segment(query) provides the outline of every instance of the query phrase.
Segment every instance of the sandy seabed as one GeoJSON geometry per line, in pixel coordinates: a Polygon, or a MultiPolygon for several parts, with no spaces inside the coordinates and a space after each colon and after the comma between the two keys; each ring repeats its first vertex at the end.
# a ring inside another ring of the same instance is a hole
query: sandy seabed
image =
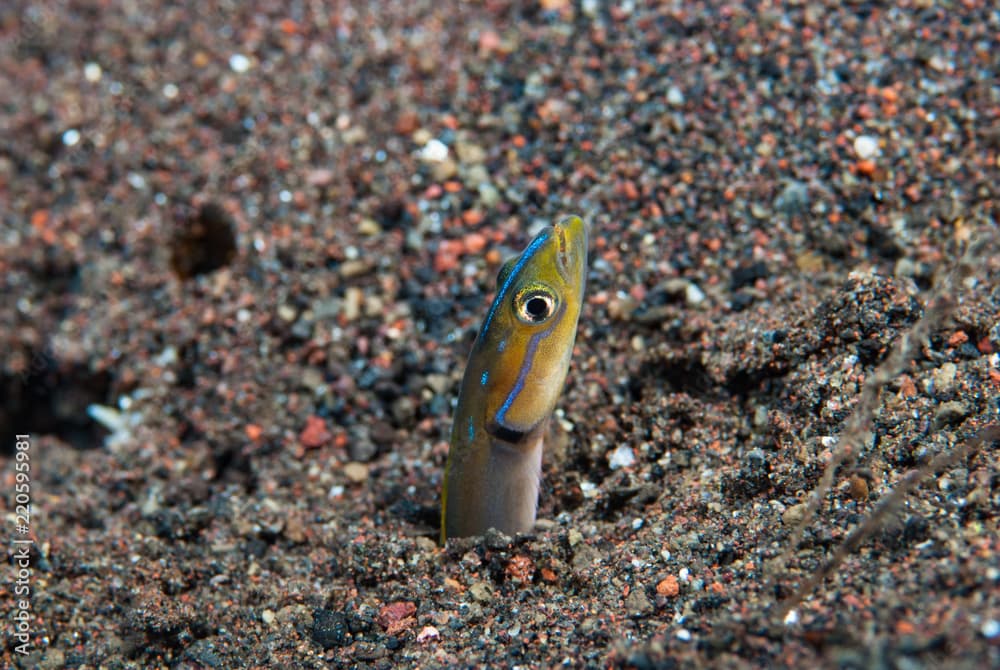
{"type": "Polygon", "coordinates": [[[483,2],[256,3],[78,2],[6,2],[0,12],[0,467],[8,565],[0,592],[4,636],[0,665],[26,668],[273,667],[1000,668],[1000,457],[993,442],[928,475],[787,617],[781,609],[902,479],[1000,419],[1000,267],[996,218],[1000,192],[1000,13],[992,2],[833,3],[483,2]],[[438,500],[453,405],[467,353],[489,303],[498,266],[544,224],[570,212],[592,219],[589,283],[572,366],[547,446],[537,529],[516,539],[494,533],[437,546],[438,500]],[[800,543],[792,537],[871,376],[936,297],[951,304],[883,387],[800,543]],[[945,279],[976,240],[984,246],[964,273],[945,279]],[[28,482],[30,518],[19,519],[17,485],[28,482]]]}

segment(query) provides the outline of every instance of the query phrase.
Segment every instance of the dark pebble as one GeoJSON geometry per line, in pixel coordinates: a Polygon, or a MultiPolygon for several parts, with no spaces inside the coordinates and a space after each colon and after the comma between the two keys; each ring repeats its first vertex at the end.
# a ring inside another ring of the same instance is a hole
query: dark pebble
{"type": "Polygon", "coordinates": [[[326,649],[337,647],[342,647],[350,643],[352,638],[349,626],[348,618],[343,612],[337,612],[326,609],[318,609],[313,612],[313,624],[311,636],[314,642],[326,649]]]}
{"type": "Polygon", "coordinates": [[[749,265],[739,267],[732,272],[730,279],[730,290],[735,291],[745,286],[752,285],[759,279],[767,278],[769,274],[767,266],[764,262],[756,262],[749,265]]]}
{"type": "Polygon", "coordinates": [[[390,446],[396,441],[396,433],[394,428],[388,423],[384,421],[377,421],[372,426],[370,434],[372,441],[378,446],[385,447],[390,446]]]}
{"type": "Polygon", "coordinates": [[[225,665],[218,653],[214,642],[210,639],[201,639],[196,641],[186,648],[183,655],[185,659],[194,663],[212,668],[221,667],[225,665]]]}
{"type": "Polygon", "coordinates": [[[512,545],[513,541],[511,537],[494,528],[489,528],[484,535],[484,542],[488,549],[499,550],[508,548],[512,545]]]}

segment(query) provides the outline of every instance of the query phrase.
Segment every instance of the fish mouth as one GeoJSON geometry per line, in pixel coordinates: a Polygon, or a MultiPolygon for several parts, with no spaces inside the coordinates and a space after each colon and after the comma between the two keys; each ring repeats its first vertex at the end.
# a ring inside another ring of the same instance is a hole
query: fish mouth
{"type": "Polygon", "coordinates": [[[557,261],[560,272],[568,283],[572,282],[585,263],[589,230],[587,224],[578,216],[568,216],[553,225],[554,235],[557,245],[557,261]]]}

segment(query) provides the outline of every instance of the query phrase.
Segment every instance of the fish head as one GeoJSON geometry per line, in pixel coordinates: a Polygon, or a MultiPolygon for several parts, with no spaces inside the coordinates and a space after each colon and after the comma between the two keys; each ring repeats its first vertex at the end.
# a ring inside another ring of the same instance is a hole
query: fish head
{"type": "Polygon", "coordinates": [[[520,255],[508,260],[498,275],[496,295],[477,339],[474,359],[489,362],[473,374],[471,381],[482,385],[486,429],[494,438],[516,444],[548,418],[554,408],[564,382],[572,352],[584,293],[587,263],[588,229],[581,217],[570,216],[541,231],[520,255]]]}

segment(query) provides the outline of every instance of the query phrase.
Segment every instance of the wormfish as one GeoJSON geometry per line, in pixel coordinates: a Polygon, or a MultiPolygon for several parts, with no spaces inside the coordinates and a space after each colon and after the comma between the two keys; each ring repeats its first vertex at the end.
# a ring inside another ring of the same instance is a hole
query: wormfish
{"type": "Polygon", "coordinates": [[[541,231],[519,256],[509,259],[498,273],[496,294],[473,346],[463,378],[452,431],[442,494],[441,544],[449,537],[483,534],[490,526],[507,534],[530,531],[535,523],[545,430],[566,378],[572,352],[584,293],[587,262],[587,226],[581,218],[572,215],[541,231]]]}

